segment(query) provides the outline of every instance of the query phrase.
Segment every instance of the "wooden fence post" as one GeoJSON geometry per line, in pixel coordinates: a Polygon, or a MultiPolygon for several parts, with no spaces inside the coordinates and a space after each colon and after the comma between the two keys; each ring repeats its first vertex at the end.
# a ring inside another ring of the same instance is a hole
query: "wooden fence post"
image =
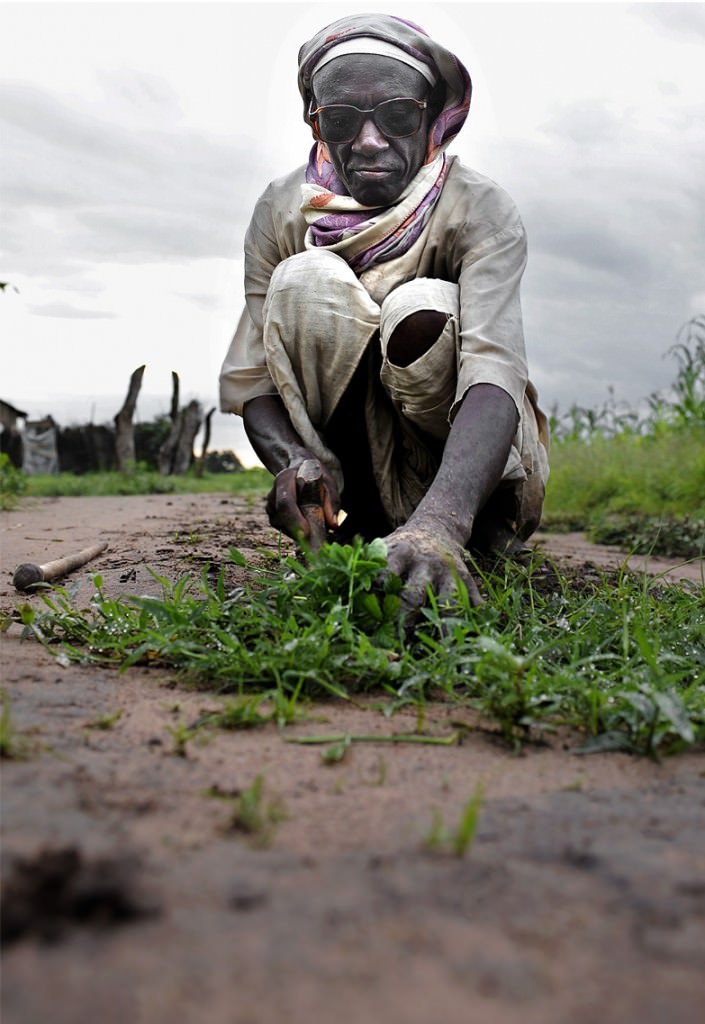
{"type": "Polygon", "coordinates": [[[161,447],[159,453],[159,472],[163,475],[182,475],[187,471],[191,464],[193,457],[193,445],[202,421],[202,410],[199,401],[193,400],[179,412],[168,438],[161,447]]]}
{"type": "Polygon", "coordinates": [[[117,468],[121,472],[127,472],[133,469],[136,462],[133,419],[134,413],[146,366],[142,365],[133,372],[131,376],[127,395],[121,409],[114,418],[115,428],[115,452],[117,468]]]}

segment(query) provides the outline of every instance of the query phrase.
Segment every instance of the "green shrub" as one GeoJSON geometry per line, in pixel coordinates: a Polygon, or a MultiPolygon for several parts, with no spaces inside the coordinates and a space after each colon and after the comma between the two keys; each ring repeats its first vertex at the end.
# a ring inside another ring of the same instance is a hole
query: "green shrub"
{"type": "Polygon", "coordinates": [[[27,479],[24,473],[15,467],[6,453],[0,453],[0,509],[7,510],[15,507],[19,499],[25,492],[27,488],[27,479]]]}
{"type": "Polygon", "coordinates": [[[702,552],[702,522],[705,518],[705,425],[662,426],[652,435],[620,434],[610,438],[599,437],[587,442],[570,439],[559,441],[553,445],[543,522],[544,528],[588,530],[592,539],[605,543],[618,543],[625,548],[688,557],[702,552]]]}

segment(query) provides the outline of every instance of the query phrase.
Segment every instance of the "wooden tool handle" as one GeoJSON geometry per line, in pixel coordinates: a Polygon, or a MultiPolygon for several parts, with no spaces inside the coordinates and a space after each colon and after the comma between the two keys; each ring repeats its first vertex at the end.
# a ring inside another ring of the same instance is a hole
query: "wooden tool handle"
{"type": "Polygon", "coordinates": [[[36,584],[53,580],[65,575],[86,564],[106,549],[108,545],[107,540],[90,546],[73,555],[50,561],[42,565],[36,565],[32,563],[25,563],[19,566],[15,572],[13,579],[13,584],[17,590],[26,590],[36,584]]]}
{"type": "Polygon", "coordinates": [[[298,504],[310,528],[310,534],[308,540],[309,547],[312,552],[316,552],[327,540],[327,529],[323,509],[324,495],[325,497],[323,478],[319,464],[312,460],[305,460],[298,469],[296,475],[297,497],[298,504]]]}

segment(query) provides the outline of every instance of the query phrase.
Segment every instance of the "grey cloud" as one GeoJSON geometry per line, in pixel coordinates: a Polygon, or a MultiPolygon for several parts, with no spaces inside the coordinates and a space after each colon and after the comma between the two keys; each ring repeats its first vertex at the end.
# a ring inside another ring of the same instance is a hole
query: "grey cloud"
{"type": "Polygon", "coordinates": [[[175,126],[161,132],[128,129],[95,116],[85,108],[76,111],[33,87],[0,86],[0,120],[5,135],[2,202],[13,225],[6,240],[8,261],[16,255],[20,268],[58,272],[68,252],[84,261],[106,258],[131,262],[138,256],[143,259],[191,259],[238,254],[242,235],[264,177],[247,139],[212,137],[175,126]],[[40,212],[54,219],[50,228],[42,227],[40,212]]]}
{"type": "Polygon", "coordinates": [[[505,186],[517,203],[529,236],[529,263],[523,285],[523,307],[531,373],[545,405],[601,404],[614,384],[616,397],[633,403],[669,386],[676,370],[663,356],[681,325],[693,314],[696,297],[705,293],[705,231],[701,181],[705,180],[703,124],[693,118],[694,110],[680,110],[671,125],[654,125],[645,130],[601,106],[559,105],[532,143],[508,139],[494,146],[492,175],[505,186]]]}
{"type": "Polygon", "coordinates": [[[619,227],[607,211],[600,211],[596,217],[589,214],[581,215],[581,211],[574,209],[572,217],[566,217],[560,208],[554,209],[547,203],[538,203],[527,212],[533,221],[540,224],[533,233],[533,247],[536,252],[555,253],[560,251],[561,259],[574,262],[581,274],[592,275],[601,291],[612,283],[614,287],[622,287],[626,284],[652,281],[658,274],[658,266],[653,254],[640,245],[637,239],[620,235],[619,227]]]}
{"type": "Polygon", "coordinates": [[[602,104],[582,99],[569,104],[563,104],[554,110],[552,117],[546,121],[542,127],[543,133],[564,141],[568,140],[580,146],[591,148],[597,145],[613,144],[620,139],[625,126],[625,119],[612,113],[602,104]]]}
{"type": "Polygon", "coordinates": [[[234,256],[237,252],[232,225],[225,220],[219,222],[215,216],[207,218],[196,217],[191,210],[167,210],[126,204],[118,209],[112,207],[90,208],[76,214],[73,232],[73,244],[92,258],[131,263],[155,260],[165,262],[176,260],[208,258],[214,256],[234,256]]]}

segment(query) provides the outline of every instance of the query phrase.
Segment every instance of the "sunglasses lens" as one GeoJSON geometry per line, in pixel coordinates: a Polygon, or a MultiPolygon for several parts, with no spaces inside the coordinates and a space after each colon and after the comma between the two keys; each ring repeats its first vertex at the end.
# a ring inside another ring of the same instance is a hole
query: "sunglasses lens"
{"type": "Polygon", "coordinates": [[[322,109],[318,114],[318,131],[320,136],[324,141],[336,144],[348,142],[356,137],[362,122],[362,116],[354,106],[333,105],[322,109]]]}
{"type": "Polygon", "coordinates": [[[378,127],[383,134],[391,138],[404,138],[417,132],[421,124],[422,108],[412,100],[401,98],[384,102],[377,107],[375,119],[378,127]]]}

